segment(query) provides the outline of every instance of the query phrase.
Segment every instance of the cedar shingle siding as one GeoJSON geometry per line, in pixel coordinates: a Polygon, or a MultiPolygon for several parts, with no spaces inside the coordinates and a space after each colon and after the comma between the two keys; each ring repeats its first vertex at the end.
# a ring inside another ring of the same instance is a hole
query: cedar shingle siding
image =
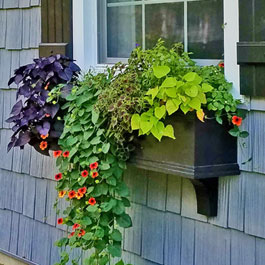
{"type": "MultiPolygon", "coordinates": [[[[214,218],[207,218],[196,213],[195,193],[192,186],[188,180],[177,177],[154,173],[129,167],[126,176],[126,180],[131,190],[132,207],[129,211],[133,220],[133,226],[124,233],[123,255],[126,262],[138,265],[264,265],[265,253],[265,112],[259,111],[252,111],[243,125],[250,131],[250,137],[239,144],[239,161],[242,171],[242,175],[220,178],[218,216],[214,218]],[[251,158],[250,162],[241,164],[251,158]]],[[[58,249],[53,246],[53,242],[62,236],[64,232],[56,226],[56,214],[53,208],[53,204],[56,197],[55,184],[53,177],[56,171],[53,159],[41,156],[28,146],[22,151],[18,149],[11,150],[7,155],[6,148],[11,132],[8,124],[3,122],[8,116],[15,99],[15,87],[8,88],[7,83],[10,76],[15,68],[26,63],[30,63],[33,58],[38,56],[38,48],[40,41],[40,0],[0,0],[0,185],[0,248],[41,265],[47,265],[55,263],[58,259],[58,249]]],[[[76,250],[72,255],[79,255],[80,251],[76,250]]],[[[82,257],[87,255],[83,252],[82,257]]]]}

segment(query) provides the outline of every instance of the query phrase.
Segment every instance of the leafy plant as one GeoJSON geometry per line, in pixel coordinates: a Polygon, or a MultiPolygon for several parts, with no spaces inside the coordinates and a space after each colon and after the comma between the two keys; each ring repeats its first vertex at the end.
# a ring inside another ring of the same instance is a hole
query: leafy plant
{"type": "Polygon", "coordinates": [[[8,85],[15,83],[18,87],[16,104],[12,107],[11,116],[7,122],[16,124],[12,127],[13,133],[8,148],[8,152],[13,146],[18,146],[22,148],[28,143],[34,146],[35,149],[43,154],[48,155],[48,149],[54,150],[59,148],[57,142],[63,130],[63,123],[60,118],[65,114],[60,109],[61,101],[63,102],[66,94],[71,90],[72,82],[76,80],[80,68],[68,58],[60,55],[45,57],[38,59],[34,59],[34,63],[23,66],[16,70],[14,75],[9,81],[8,85]],[[61,87],[61,96],[55,99],[51,102],[47,101],[51,89],[59,84],[63,84],[61,87]]]}
{"type": "MultiPolygon", "coordinates": [[[[58,241],[57,245],[61,247],[68,245],[72,248],[79,247],[84,250],[95,249],[94,253],[83,263],[91,265],[106,264],[111,261],[111,257],[120,257],[122,236],[119,227],[123,228],[130,227],[132,223],[129,215],[125,213],[125,208],[130,206],[130,202],[127,198],[129,195],[129,191],[122,178],[123,172],[126,167],[125,162],[119,159],[117,145],[108,134],[108,130],[106,126],[106,117],[96,110],[94,107],[98,100],[98,97],[103,88],[109,84],[111,75],[98,74],[94,76],[89,72],[79,84],[74,87],[71,94],[66,98],[68,101],[62,108],[68,111],[64,118],[65,124],[64,131],[59,141],[60,147],[64,152],[61,154],[54,153],[58,157],[56,162],[60,172],[54,177],[58,180],[57,191],[63,196],[67,194],[70,205],[64,212],[65,217],[61,221],[73,229],[69,236],[58,241]]],[[[68,260],[63,253],[60,264],[66,264],[68,260]]],[[[122,261],[116,264],[124,264],[122,261]]]]}

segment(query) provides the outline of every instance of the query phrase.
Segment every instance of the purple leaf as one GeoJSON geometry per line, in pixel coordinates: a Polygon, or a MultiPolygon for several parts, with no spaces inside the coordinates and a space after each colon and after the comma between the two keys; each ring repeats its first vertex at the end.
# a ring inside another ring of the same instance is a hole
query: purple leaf
{"type": "Polygon", "coordinates": [[[70,62],[69,67],[73,72],[80,72],[81,70],[79,67],[79,66],[72,62],[70,62]]]}
{"type": "Polygon", "coordinates": [[[30,133],[27,131],[23,132],[22,130],[19,134],[19,136],[15,144],[15,146],[23,146],[28,143],[29,143],[30,139],[30,133]]]}
{"type": "Polygon", "coordinates": [[[11,140],[8,145],[7,148],[7,152],[9,152],[11,148],[15,146],[17,139],[14,135],[11,137],[11,140]]]}
{"type": "Polygon", "coordinates": [[[8,86],[9,86],[14,82],[15,78],[15,77],[16,76],[12,77],[9,79],[8,86]]]}
{"type": "Polygon", "coordinates": [[[44,111],[52,116],[50,117],[53,118],[54,118],[57,113],[58,112],[60,107],[59,104],[54,104],[56,105],[47,105],[44,107],[44,111]]]}
{"type": "Polygon", "coordinates": [[[36,128],[39,133],[39,134],[43,135],[47,135],[49,133],[50,127],[50,123],[46,121],[42,124],[44,125],[37,125],[36,128]]]}
{"type": "Polygon", "coordinates": [[[10,123],[15,121],[21,116],[19,114],[8,118],[6,121],[8,123],[10,123]]]}
{"type": "Polygon", "coordinates": [[[13,107],[11,111],[11,114],[14,115],[18,115],[21,111],[23,107],[22,100],[19,100],[13,107]]]}
{"type": "Polygon", "coordinates": [[[20,75],[16,75],[14,81],[16,82],[14,83],[18,85],[21,81],[23,78],[23,76],[19,74],[20,75]]]}

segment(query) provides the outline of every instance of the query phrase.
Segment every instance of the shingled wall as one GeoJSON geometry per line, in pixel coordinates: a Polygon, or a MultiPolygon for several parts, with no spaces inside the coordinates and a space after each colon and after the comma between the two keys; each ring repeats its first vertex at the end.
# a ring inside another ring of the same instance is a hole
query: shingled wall
{"type": "MultiPolygon", "coordinates": [[[[132,192],[131,197],[132,207],[129,211],[133,220],[133,227],[124,232],[123,257],[126,262],[136,265],[265,265],[265,126],[265,114],[262,110],[265,105],[264,100],[260,100],[253,103],[253,108],[258,109],[250,112],[244,125],[250,133],[250,137],[239,142],[239,161],[242,171],[241,175],[220,178],[219,188],[218,217],[210,218],[196,214],[196,205],[195,192],[189,181],[176,176],[166,175],[140,170],[129,166],[125,178],[132,192]]],[[[53,177],[56,171],[53,159],[41,156],[31,148],[27,146],[22,152],[18,149],[11,150],[7,155],[6,148],[10,134],[10,127],[4,121],[8,116],[15,99],[16,87],[8,88],[7,82],[14,69],[23,64],[30,63],[33,58],[38,56],[38,46],[40,42],[40,0],[0,0],[0,229],[0,249],[4,250],[40,265],[47,265],[55,263],[58,259],[58,249],[53,246],[53,242],[64,234],[64,230],[56,226],[56,215],[53,204],[56,197],[55,184],[53,177]]],[[[80,265],[87,254],[76,250],[72,256],[80,256],[80,265]]],[[[63,202],[59,207],[64,207],[63,202]]]]}

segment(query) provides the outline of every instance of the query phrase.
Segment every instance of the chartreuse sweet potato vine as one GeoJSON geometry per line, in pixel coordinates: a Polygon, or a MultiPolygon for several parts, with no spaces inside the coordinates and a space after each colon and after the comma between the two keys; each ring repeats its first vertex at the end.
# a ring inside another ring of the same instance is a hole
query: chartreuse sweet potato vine
{"type": "MultiPolygon", "coordinates": [[[[173,126],[163,124],[166,117],[178,111],[185,113],[194,111],[202,122],[208,119],[215,119],[220,123],[224,122],[234,126],[230,133],[235,136],[247,137],[248,133],[240,130],[243,114],[237,110],[238,101],[234,99],[230,92],[232,85],[225,80],[222,68],[213,66],[205,67],[196,66],[186,53],[182,52],[182,45],[176,44],[169,51],[160,40],[153,49],[144,51],[139,47],[134,50],[126,65],[120,63],[103,73],[95,75],[89,73],[73,87],[71,94],[66,97],[67,103],[60,108],[67,113],[64,117],[64,130],[58,143],[61,149],[54,153],[59,171],[55,178],[58,182],[57,188],[60,199],[66,197],[70,204],[58,220],[58,224],[66,224],[69,228],[68,236],[58,241],[57,246],[64,248],[79,248],[92,251],[92,255],[83,262],[84,265],[113,265],[113,257],[121,257],[121,249],[122,235],[119,229],[132,226],[130,217],[125,213],[125,208],[131,206],[128,199],[129,191],[122,178],[127,161],[135,144],[136,132],[140,135],[151,134],[160,141],[163,136],[175,139],[173,126]]],[[[65,265],[69,259],[69,254],[63,250],[59,265],[65,265]]],[[[50,100],[60,93],[60,86],[56,86],[50,93],[50,100]]],[[[77,264],[79,260],[73,260],[72,264],[77,264]]],[[[122,265],[124,261],[120,261],[115,265],[122,265]]]]}
{"type": "MultiPolygon", "coordinates": [[[[123,172],[126,166],[124,161],[117,158],[117,149],[116,144],[106,137],[105,120],[101,117],[100,113],[95,110],[94,106],[103,87],[108,85],[110,81],[110,76],[102,74],[95,76],[87,74],[82,82],[77,86],[73,88],[72,92],[67,98],[68,102],[62,108],[67,110],[67,114],[64,118],[65,123],[65,127],[60,139],[59,144],[64,152],[54,153],[58,157],[56,162],[60,171],[56,178],[58,181],[57,189],[60,197],[66,196],[68,201],[70,201],[70,205],[64,212],[64,217],[58,219],[58,224],[65,224],[70,227],[69,236],[61,239],[57,242],[57,246],[74,248],[78,247],[84,250],[94,249],[94,253],[87,259],[82,264],[97,265],[111,264],[111,257],[121,257],[121,247],[122,235],[119,228],[131,227],[131,218],[125,212],[125,208],[131,206],[127,198],[129,194],[129,190],[122,180],[123,172]]],[[[62,251],[60,265],[66,264],[69,259],[69,253],[62,251]]],[[[79,260],[73,260],[72,263],[77,264],[79,260]]],[[[116,264],[123,265],[122,261],[116,264]]]]}

